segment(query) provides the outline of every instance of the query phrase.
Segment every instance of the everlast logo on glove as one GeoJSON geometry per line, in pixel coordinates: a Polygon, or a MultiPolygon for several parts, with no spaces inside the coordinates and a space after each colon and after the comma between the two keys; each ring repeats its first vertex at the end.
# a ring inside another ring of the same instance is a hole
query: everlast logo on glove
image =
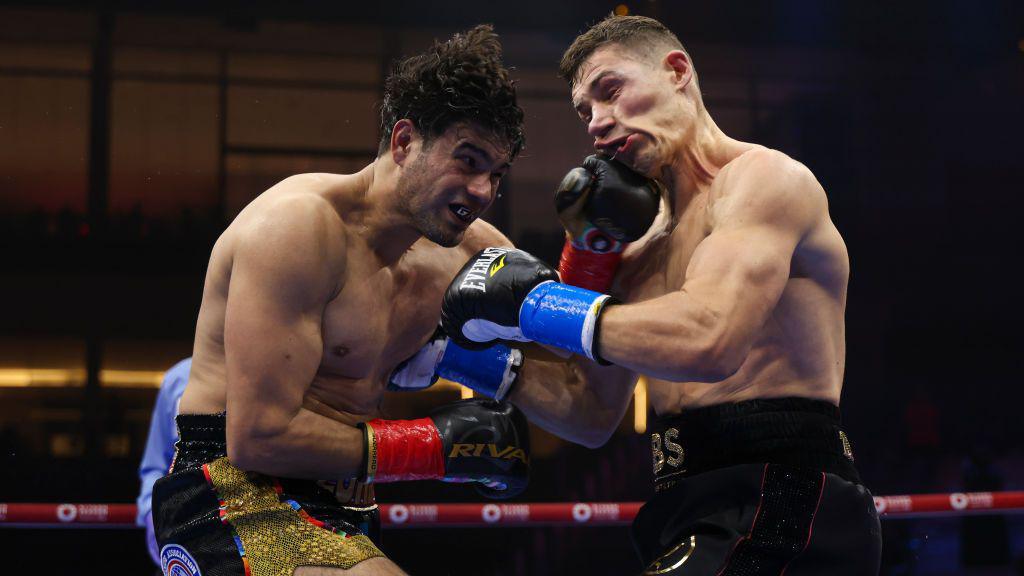
{"type": "Polygon", "coordinates": [[[472,289],[486,292],[486,279],[491,276],[504,266],[504,261],[502,260],[499,265],[492,267],[491,264],[498,258],[506,254],[511,249],[507,248],[497,248],[493,247],[484,249],[466,272],[459,287],[461,290],[472,289]]]}
{"type": "Polygon", "coordinates": [[[555,270],[542,261],[523,251],[505,247],[490,247],[482,250],[469,259],[452,281],[445,293],[442,309],[441,324],[446,333],[460,346],[472,350],[486,349],[499,341],[526,341],[519,327],[519,315],[523,301],[536,286],[549,281],[558,282],[558,276],[555,270]]]}
{"type": "Polygon", "coordinates": [[[506,459],[517,459],[521,461],[525,464],[529,464],[525,451],[521,448],[510,445],[500,449],[493,443],[486,444],[478,443],[454,443],[448,458],[465,457],[478,457],[484,454],[485,449],[490,457],[506,459]]]}
{"type": "Polygon", "coordinates": [[[500,269],[504,267],[505,263],[505,256],[500,257],[495,263],[490,266],[489,275],[492,278],[500,269]]]}

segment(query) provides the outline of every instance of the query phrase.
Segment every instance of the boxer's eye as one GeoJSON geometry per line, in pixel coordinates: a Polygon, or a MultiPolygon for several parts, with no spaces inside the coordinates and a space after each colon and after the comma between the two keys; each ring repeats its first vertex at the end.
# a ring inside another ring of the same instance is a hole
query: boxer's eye
{"type": "Polygon", "coordinates": [[[459,158],[467,167],[471,169],[475,169],[477,165],[476,159],[470,156],[461,156],[457,158],[459,158]]]}
{"type": "Polygon", "coordinates": [[[612,79],[604,78],[599,82],[595,95],[597,100],[601,101],[605,101],[609,99],[611,94],[617,86],[612,79]]]}

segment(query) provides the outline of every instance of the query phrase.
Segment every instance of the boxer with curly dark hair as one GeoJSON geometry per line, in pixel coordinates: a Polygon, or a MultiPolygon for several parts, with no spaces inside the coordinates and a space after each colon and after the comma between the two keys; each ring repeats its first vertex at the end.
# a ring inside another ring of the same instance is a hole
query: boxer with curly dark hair
{"type": "Polygon", "coordinates": [[[445,347],[447,341],[437,333],[443,289],[469,256],[484,246],[509,242],[479,217],[494,201],[501,178],[523,146],[522,116],[496,33],[482,25],[399,63],[387,82],[381,113],[383,134],[377,159],[355,174],[300,174],[283,180],[245,207],[213,247],[197,327],[192,366],[177,418],[180,436],[170,474],[155,483],[152,515],[165,573],[234,575],[253,574],[402,574],[382,553],[373,538],[380,524],[372,483],[428,479],[471,483],[487,497],[508,498],[526,488],[529,449],[525,417],[509,405],[474,399],[443,407],[416,421],[381,419],[380,406],[385,388],[418,389],[438,380],[431,359],[445,358],[448,379],[463,365],[487,368],[464,376],[495,389],[513,377],[522,355],[504,345],[478,352],[445,347]]]}
{"type": "Polygon", "coordinates": [[[510,157],[515,158],[524,146],[523,113],[517,104],[513,81],[501,61],[502,52],[498,37],[489,25],[480,25],[443,43],[437,41],[428,52],[400,61],[386,81],[384,97],[381,107],[381,137],[379,153],[387,149],[396,122],[404,117],[410,119],[428,142],[440,135],[454,123],[470,121],[491,133],[508,149],[510,157]]]}

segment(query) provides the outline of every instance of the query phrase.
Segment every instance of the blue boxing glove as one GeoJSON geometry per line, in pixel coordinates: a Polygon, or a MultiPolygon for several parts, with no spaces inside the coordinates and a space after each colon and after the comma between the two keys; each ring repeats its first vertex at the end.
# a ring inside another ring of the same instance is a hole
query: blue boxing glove
{"type": "Polygon", "coordinates": [[[485,349],[475,350],[465,349],[452,341],[439,326],[427,343],[413,356],[398,365],[389,377],[387,389],[391,391],[409,391],[420,390],[430,387],[440,378],[459,383],[483,395],[499,401],[506,397],[514,384],[523,360],[521,351],[499,343],[485,349]]]}
{"type": "Polygon", "coordinates": [[[614,303],[608,295],[560,283],[554,269],[525,251],[506,248],[486,248],[470,259],[448,287],[442,303],[442,326],[457,344],[470,349],[481,349],[502,341],[532,341],[565,349],[604,363],[597,355],[596,341],[599,316],[606,306],[614,303]]]}

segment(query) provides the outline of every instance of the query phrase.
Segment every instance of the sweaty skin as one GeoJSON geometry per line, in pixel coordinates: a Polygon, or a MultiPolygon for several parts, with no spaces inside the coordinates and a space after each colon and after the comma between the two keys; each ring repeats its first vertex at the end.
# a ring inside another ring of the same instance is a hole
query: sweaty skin
{"type": "Polygon", "coordinates": [[[489,244],[508,242],[487,223],[475,219],[494,201],[499,180],[508,167],[508,152],[471,125],[457,124],[426,147],[409,120],[397,123],[389,150],[355,175],[305,174],[286,179],[257,198],[241,212],[216,243],[211,255],[198,322],[190,381],[179,406],[182,414],[227,412],[228,458],[239,468],[280,476],[313,479],[357,477],[362,460],[362,432],[353,425],[378,417],[386,379],[397,364],[417,352],[437,327],[443,291],[470,255],[489,244]],[[459,219],[450,207],[454,204],[467,208],[472,224],[459,219]],[[425,228],[433,239],[451,246],[446,248],[423,236],[425,228]]]}
{"type": "Polygon", "coordinates": [[[614,44],[597,49],[580,68],[573,90],[573,104],[595,142],[596,149],[663,183],[666,189],[659,218],[645,236],[628,247],[610,292],[624,303],[607,309],[601,316],[599,354],[616,366],[602,367],[576,358],[566,366],[527,361],[512,398],[529,417],[553,432],[591,447],[604,444],[623,416],[638,374],[648,376],[650,401],[659,415],[671,415],[684,409],[757,398],[796,396],[839,403],[845,362],[845,310],[849,263],[846,245],[829,217],[826,194],[809,169],[782,153],[727,137],[715,124],[702,104],[694,70],[685,51],[665,49],[664,57],[651,60],[614,44]]]}

